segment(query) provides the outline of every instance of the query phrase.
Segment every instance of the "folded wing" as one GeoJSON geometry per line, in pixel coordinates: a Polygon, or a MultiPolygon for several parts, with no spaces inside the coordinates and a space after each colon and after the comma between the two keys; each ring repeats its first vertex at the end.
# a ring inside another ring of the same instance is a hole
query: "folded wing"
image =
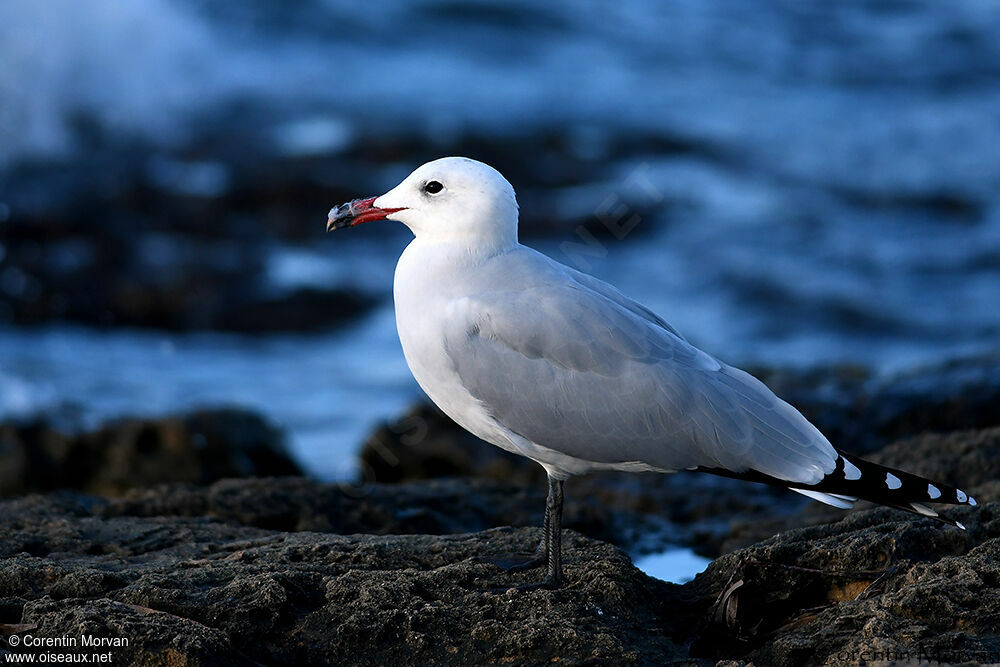
{"type": "Polygon", "coordinates": [[[752,376],[724,364],[689,344],[654,314],[594,278],[588,278],[604,290],[574,277],[568,269],[556,274],[549,265],[551,279],[504,288],[477,291],[476,296],[456,299],[451,305],[446,340],[449,356],[465,388],[485,405],[497,422],[529,441],[579,459],[603,463],[641,462],[666,471],[711,466],[736,471],[754,470],[781,479],[813,484],[836,467],[837,452],[814,426],[752,376]]]}

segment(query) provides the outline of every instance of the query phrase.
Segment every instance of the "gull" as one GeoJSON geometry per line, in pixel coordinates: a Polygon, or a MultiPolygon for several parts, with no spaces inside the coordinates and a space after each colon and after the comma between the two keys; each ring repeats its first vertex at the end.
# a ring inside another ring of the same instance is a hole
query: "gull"
{"type": "Polygon", "coordinates": [[[427,396],[458,424],[485,441],[538,462],[547,472],[548,488],[541,543],[533,554],[507,555],[490,560],[508,571],[547,565],[546,579],[523,588],[562,586],[561,524],[564,480],[596,470],[676,472],[690,470],[781,486],[845,510],[861,498],[965,528],[958,522],[939,515],[927,503],[976,505],[976,500],[954,487],[870,462],[838,450],[806,418],[750,374],[726,364],[689,343],[674,327],[609,284],[559,263],[518,242],[518,206],[512,185],[494,168],[469,158],[445,157],[420,166],[388,193],[339,205],[328,212],[327,231],[383,219],[401,222],[415,235],[396,264],[393,291],[398,334],[409,369],[427,396]]]}

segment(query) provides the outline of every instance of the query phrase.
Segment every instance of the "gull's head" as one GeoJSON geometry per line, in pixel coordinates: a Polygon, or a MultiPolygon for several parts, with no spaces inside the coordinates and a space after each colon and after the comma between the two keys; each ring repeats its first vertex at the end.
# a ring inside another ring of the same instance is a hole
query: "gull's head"
{"type": "Polygon", "coordinates": [[[513,188],[499,172],[484,163],[461,157],[446,157],[422,165],[391,190],[381,196],[353,201],[336,207],[330,211],[327,226],[328,231],[381,219],[395,220],[406,224],[418,239],[459,240],[478,245],[513,244],[517,242],[517,227],[518,209],[513,188]]]}

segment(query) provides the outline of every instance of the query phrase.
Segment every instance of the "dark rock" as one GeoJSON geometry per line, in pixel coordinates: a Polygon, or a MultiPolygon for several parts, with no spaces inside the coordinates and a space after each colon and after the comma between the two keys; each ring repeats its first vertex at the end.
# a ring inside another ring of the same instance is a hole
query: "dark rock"
{"type": "Polygon", "coordinates": [[[379,427],[365,442],[360,453],[361,470],[366,482],[393,483],[451,476],[467,476],[531,484],[544,484],[545,471],[535,462],[486,443],[459,426],[437,408],[427,403],[421,403],[413,407],[404,415],[379,427]]]}
{"type": "Polygon", "coordinates": [[[885,377],[873,377],[867,369],[846,366],[800,371],[758,370],[757,374],[780,396],[802,411],[839,449],[861,454],[876,450],[893,441],[931,431],[941,433],[961,429],[984,428],[1000,425],[1000,356],[993,354],[952,360],[940,364],[920,367],[885,377]]]}
{"type": "Polygon", "coordinates": [[[813,665],[897,661],[909,664],[921,661],[956,663],[996,662],[1000,654],[1000,505],[996,502],[973,509],[955,509],[969,528],[968,533],[922,520],[915,521],[884,508],[853,513],[834,523],[781,533],[766,542],[722,556],[685,588],[694,598],[714,602],[708,609],[708,619],[691,648],[692,655],[716,658],[738,657],[761,665],[813,665]]]}
{"type": "Polygon", "coordinates": [[[120,231],[112,224],[89,237],[78,229],[60,230],[57,223],[44,222],[32,225],[14,222],[5,224],[5,251],[0,258],[0,275],[4,276],[0,297],[0,322],[28,325],[57,320],[100,326],[125,326],[179,331],[218,330],[242,332],[301,331],[327,328],[355,318],[373,306],[374,298],[351,289],[302,288],[277,293],[266,281],[262,242],[245,239],[219,242],[180,238],[175,234],[141,234],[139,230],[120,231]]]}
{"type": "Polygon", "coordinates": [[[196,517],[208,515],[250,526],[283,531],[318,531],[344,534],[359,533],[390,534],[420,533],[439,534],[471,532],[506,524],[529,526],[540,523],[544,502],[544,490],[484,480],[443,479],[411,484],[353,486],[325,483],[301,477],[221,480],[208,486],[172,485],[134,490],[103,505],[99,512],[106,516],[177,516],[196,517]]]}
{"type": "MultiPolygon", "coordinates": [[[[479,531],[502,525],[534,527],[540,536],[546,488],[491,480],[451,478],[393,485],[348,486],[322,483],[303,478],[255,480],[222,480],[208,487],[176,486],[133,491],[103,508],[103,515],[157,516],[164,513],[194,517],[208,515],[273,530],[312,530],[341,533],[406,534],[410,533],[443,534],[479,531]]],[[[676,541],[673,528],[662,518],[629,510],[626,506],[605,507],[599,498],[581,492],[567,498],[563,525],[628,548],[644,542],[654,549],[676,541]]]]}
{"type": "MultiPolygon", "coordinates": [[[[953,510],[970,529],[967,533],[881,508],[842,515],[833,523],[793,530],[719,559],[693,581],[681,587],[652,579],[637,571],[620,550],[567,530],[564,540],[567,586],[559,591],[513,591],[510,586],[538,579],[539,572],[509,574],[473,558],[484,553],[529,550],[536,542],[538,530],[503,528],[447,536],[339,534],[287,530],[325,525],[337,532],[385,531],[387,515],[397,528],[413,529],[412,516],[439,514],[447,504],[470,521],[463,504],[475,504],[487,480],[447,480],[359,489],[290,480],[225,480],[205,489],[174,485],[134,492],[124,499],[102,499],[70,492],[0,501],[0,631],[25,637],[93,636],[129,639],[129,646],[107,648],[119,664],[312,664],[543,663],[702,662],[728,658],[782,666],[858,662],[873,651],[911,656],[919,650],[952,662],[996,660],[1000,638],[1000,502],[953,510]],[[465,485],[465,502],[445,491],[465,485]]],[[[488,502],[503,502],[499,490],[488,502]]]]}
{"type": "Polygon", "coordinates": [[[256,664],[235,650],[224,631],[206,626],[191,619],[137,605],[102,598],[94,600],[76,597],[65,599],[43,599],[25,604],[23,619],[29,629],[23,632],[36,637],[72,637],[82,644],[84,637],[102,639],[125,639],[129,645],[70,649],[46,649],[47,651],[92,656],[110,656],[105,662],[123,662],[134,665],[249,665],[256,664]]]}
{"type": "MultiPolygon", "coordinates": [[[[1000,427],[973,431],[961,431],[944,434],[930,433],[896,442],[870,455],[870,460],[889,466],[901,468],[920,475],[955,485],[974,493],[991,482],[1000,480],[1000,427]]],[[[983,497],[987,500],[1000,500],[1000,497],[983,497]]]]}
{"type": "Polygon", "coordinates": [[[123,419],[105,425],[92,433],[67,434],[39,419],[28,423],[0,423],[0,495],[7,496],[30,492],[69,488],[116,495],[127,489],[165,482],[205,483],[226,477],[244,477],[258,475],[299,475],[302,471],[286,451],[281,432],[255,414],[237,409],[216,409],[157,419],[123,419]]]}
{"type": "MultiPolygon", "coordinates": [[[[669,635],[668,602],[675,587],[649,578],[634,569],[625,553],[569,532],[564,540],[572,558],[565,569],[572,582],[563,591],[523,593],[504,590],[537,577],[537,572],[513,576],[473,559],[486,548],[523,551],[535,541],[534,531],[507,529],[444,537],[412,535],[386,537],[269,531],[214,519],[168,516],[95,518],[71,510],[90,501],[65,496],[55,502],[36,497],[0,504],[0,523],[6,537],[0,567],[0,587],[22,607],[13,628],[37,637],[77,636],[81,633],[129,639],[129,647],[110,648],[115,662],[125,664],[254,664],[390,664],[544,662],[556,657],[573,662],[665,662],[685,656],[669,635]]],[[[275,499],[258,496],[262,507],[275,499]]]]}

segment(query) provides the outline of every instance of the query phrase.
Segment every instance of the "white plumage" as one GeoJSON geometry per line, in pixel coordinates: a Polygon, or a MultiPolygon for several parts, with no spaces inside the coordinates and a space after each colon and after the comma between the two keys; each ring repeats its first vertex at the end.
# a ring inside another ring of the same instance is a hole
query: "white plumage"
{"type": "MultiPolygon", "coordinates": [[[[536,555],[549,560],[549,585],[559,585],[558,523],[561,510],[561,482],[570,476],[600,469],[672,471],[694,469],[788,485],[806,496],[839,507],[851,507],[853,488],[897,492],[911,476],[879,467],[885,486],[873,488],[875,464],[843,457],[812,424],[755,378],[695,348],[661,318],[612,287],[519,244],[517,237],[518,209],[512,186],[492,167],[464,158],[445,158],[422,165],[390,192],[373,199],[355,201],[330,211],[329,230],[382,218],[403,221],[416,235],[397,263],[394,286],[397,326],[406,360],[420,386],[445,413],[481,439],[540,462],[551,478],[545,535],[536,555]]],[[[918,498],[907,495],[884,502],[926,515],[937,514],[914,500],[933,500],[922,487],[918,498]]],[[[927,487],[940,495],[948,486],[927,487]]]]}

